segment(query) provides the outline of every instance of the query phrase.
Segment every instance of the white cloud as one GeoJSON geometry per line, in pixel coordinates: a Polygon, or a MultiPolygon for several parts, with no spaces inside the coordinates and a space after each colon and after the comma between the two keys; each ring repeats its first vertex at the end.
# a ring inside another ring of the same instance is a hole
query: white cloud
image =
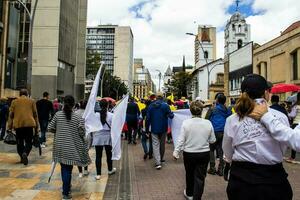
{"type": "MultiPolygon", "coordinates": [[[[169,65],[174,66],[182,64],[182,56],[186,55],[186,64],[194,64],[194,38],[184,34],[187,32],[192,32],[196,33],[198,24],[207,24],[215,26],[219,29],[224,27],[230,16],[227,12],[227,8],[235,1],[225,0],[212,0],[208,1],[202,0],[136,0],[89,0],[88,17],[88,25],[97,25],[101,22],[103,25],[108,23],[131,26],[134,36],[134,57],[144,58],[144,65],[153,73],[153,77],[157,79],[157,73],[154,69],[160,69],[163,73],[169,65]],[[141,2],[145,2],[144,6],[138,11],[139,16],[143,16],[145,18],[137,18],[134,12],[128,9],[141,2]],[[150,15],[152,20],[147,20],[150,15]]],[[[260,14],[246,18],[247,22],[251,24],[252,40],[261,44],[277,36],[289,25],[295,21],[300,20],[300,1],[296,0],[272,0],[272,4],[269,0],[245,0],[241,2],[246,5],[253,3],[254,12],[260,14]]],[[[217,57],[223,57],[224,47],[224,36],[223,32],[217,32],[217,57]]]]}

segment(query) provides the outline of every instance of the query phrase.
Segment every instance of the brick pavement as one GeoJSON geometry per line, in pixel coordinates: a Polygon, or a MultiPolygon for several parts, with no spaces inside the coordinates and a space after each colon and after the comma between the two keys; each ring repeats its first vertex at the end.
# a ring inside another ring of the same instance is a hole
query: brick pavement
{"type": "MultiPolygon", "coordinates": [[[[38,150],[34,146],[29,158],[29,162],[28,166],[18,163],[20,159],[16,152],[16,146],[8,145],[4,144],[1,140],[0,145],[0,200],[12,200],[16,199],[31,200],[56,200],[61,199],[61,189],[62,183],[60,173],[60,167],[58,164],[54,174],[50,183],[47,183],[51,167],[52,151],[52,145],[51,143],[52,139],[50,136],[47,148],[43,149],[42,157],[38,155],[38,150]]],[[[100,181],[96,181],[94,177],[96,173],[94,163],[89,166],[89,175],[82,178],[78,178],[78,172],[77,167],[73,167],[72,184],[72,190],[73,200],[102,200],[108,178],[106,162],[103,162],[103,174],[100,181]]],[[[95,150],[91,148],[90,155],[92,160],[95,161],[95,150]]],[[[105,156],[102,161],[106,160],[105,156]]]]}
{"type": "MultiPolygon", "coordinates": [[[[154,167],[154,159],[143,161],[143,152],[140,142],[136,145],[128,145],[128,163],[130,171],[131,190],[129,191],[132,195],[128,195],[128,199],[139,200],[184,200],[183,191],[185,187],[185,173],[182,158],[177,161],[172,160],[172,155],[173,145],[166,144],[166,163],[161,170],[156,170],[154,167]]],[[[227,184],[222,177],[217,176],[207,175],[205,189],[203,196],[203,199],[212,200],[223,200],[227,199],[226,192],[226,188],[227,184]]],[[[294,192],[294,200],[300,200],[300,165],[285,163],[285,168],[289,174],[289,178],[294,192]]],[[[123,146],[128,144],[123,143],[123,146]]]]}

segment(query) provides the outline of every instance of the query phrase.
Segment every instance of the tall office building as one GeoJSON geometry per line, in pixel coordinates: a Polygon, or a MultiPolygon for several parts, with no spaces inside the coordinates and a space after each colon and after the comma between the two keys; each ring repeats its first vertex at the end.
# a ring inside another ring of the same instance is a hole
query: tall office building
{"type": "MultiPolygon", "coordinates": [[[[57,96],[64,96],[70,94],[74,95],[78,99],[84,98],[85,63],[86,57],[85,45],[86,39],[87,5],[87,0],[39,0],[37,7],[33,35],[33,51],[32,74],[32,97],[40,97],[44,91],[48,91],[52,97],[57,96]]],[[[32,4],[36,1],[32,0],[32,4]]]]}
{"type": "MultiPolygon", "coordinates": [[[[106,69],[113,75],[120,77],[122,81],[124,81],[128,87],[131,92],[133,88],[132,82],[133,84],[133,35],[130,27],[126,26],[108,25],[101,25],[94,27],[87,27],[87,52],[94,54],[99,54],[101,59],[104,63],[106,65],[106,69]]],[[[86,74],[87,80],[96,75],[98,68],[86,68],[86,74]]]]}
{"type": "Polygon", "coordinates": [[[144,98],[144,97],[148,96],[149,92],[152,91],[152,93],[154,88],[153,88],[151,75],[149,71],[143,64],[143,59],[139,58],[135,58],[137,59],[134,59],[134,71],[133,90],[133,96],[137,97],[140,99],[144,98]]]}

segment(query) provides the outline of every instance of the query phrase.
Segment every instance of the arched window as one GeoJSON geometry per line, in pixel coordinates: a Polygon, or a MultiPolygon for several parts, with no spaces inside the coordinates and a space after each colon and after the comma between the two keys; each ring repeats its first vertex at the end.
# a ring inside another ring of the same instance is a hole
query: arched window
{"type": "Polygon", "coordinates": [[[241,25],[238,25],[238,31],[240,34],[241,30],[241,25]]]}
{"type": "Polygon", "coordinates": [[[204,51],[204,58],[207,59],[208,59],[208,51],[204,51]]]}
{"type": "Polygon", "coordinates": [[[235,26],[236,25],[232,24],[232,30],[235,31],[235,26]]]}
{"type": "Polygon", "coordinates": [[[239,49],[243,46],[243,42],[240,38],[237,43],[238,43],[237,46],[238,44],[238,49],[239,49]]]}

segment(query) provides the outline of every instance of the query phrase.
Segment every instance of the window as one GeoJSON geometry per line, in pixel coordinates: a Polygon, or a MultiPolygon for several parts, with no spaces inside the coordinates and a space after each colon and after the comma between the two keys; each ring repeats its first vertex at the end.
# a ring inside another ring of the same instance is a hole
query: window
{"type": "Polygon", "coordinates": [[[232,30],[235,31],[235,26],[236,25],[232,24],[232,30]]]}
{"type": "Polygon", "coordinates": [[[238,49],[239,49],[243,46],[243,42],[240,38],[237,43],[238,43],[238,49]]]}
{"type": "Polygon", "coordinates": [[[299,79],[298,74],[298,58],[297,51],[295,51],[295,52],[291,54],[292,58],[292,62],[293,76],[293,80],[297,80],[299,79]]]}
{"type": "Polygon", "coordinates": [[[208,51],[204,51],[204,58],[207,59],[208,59],[208,51]]]}
{"type": "Polygon", "coordinates": [[[238,25],[238,32],[241,33],[241,25],[238,25]]]}

